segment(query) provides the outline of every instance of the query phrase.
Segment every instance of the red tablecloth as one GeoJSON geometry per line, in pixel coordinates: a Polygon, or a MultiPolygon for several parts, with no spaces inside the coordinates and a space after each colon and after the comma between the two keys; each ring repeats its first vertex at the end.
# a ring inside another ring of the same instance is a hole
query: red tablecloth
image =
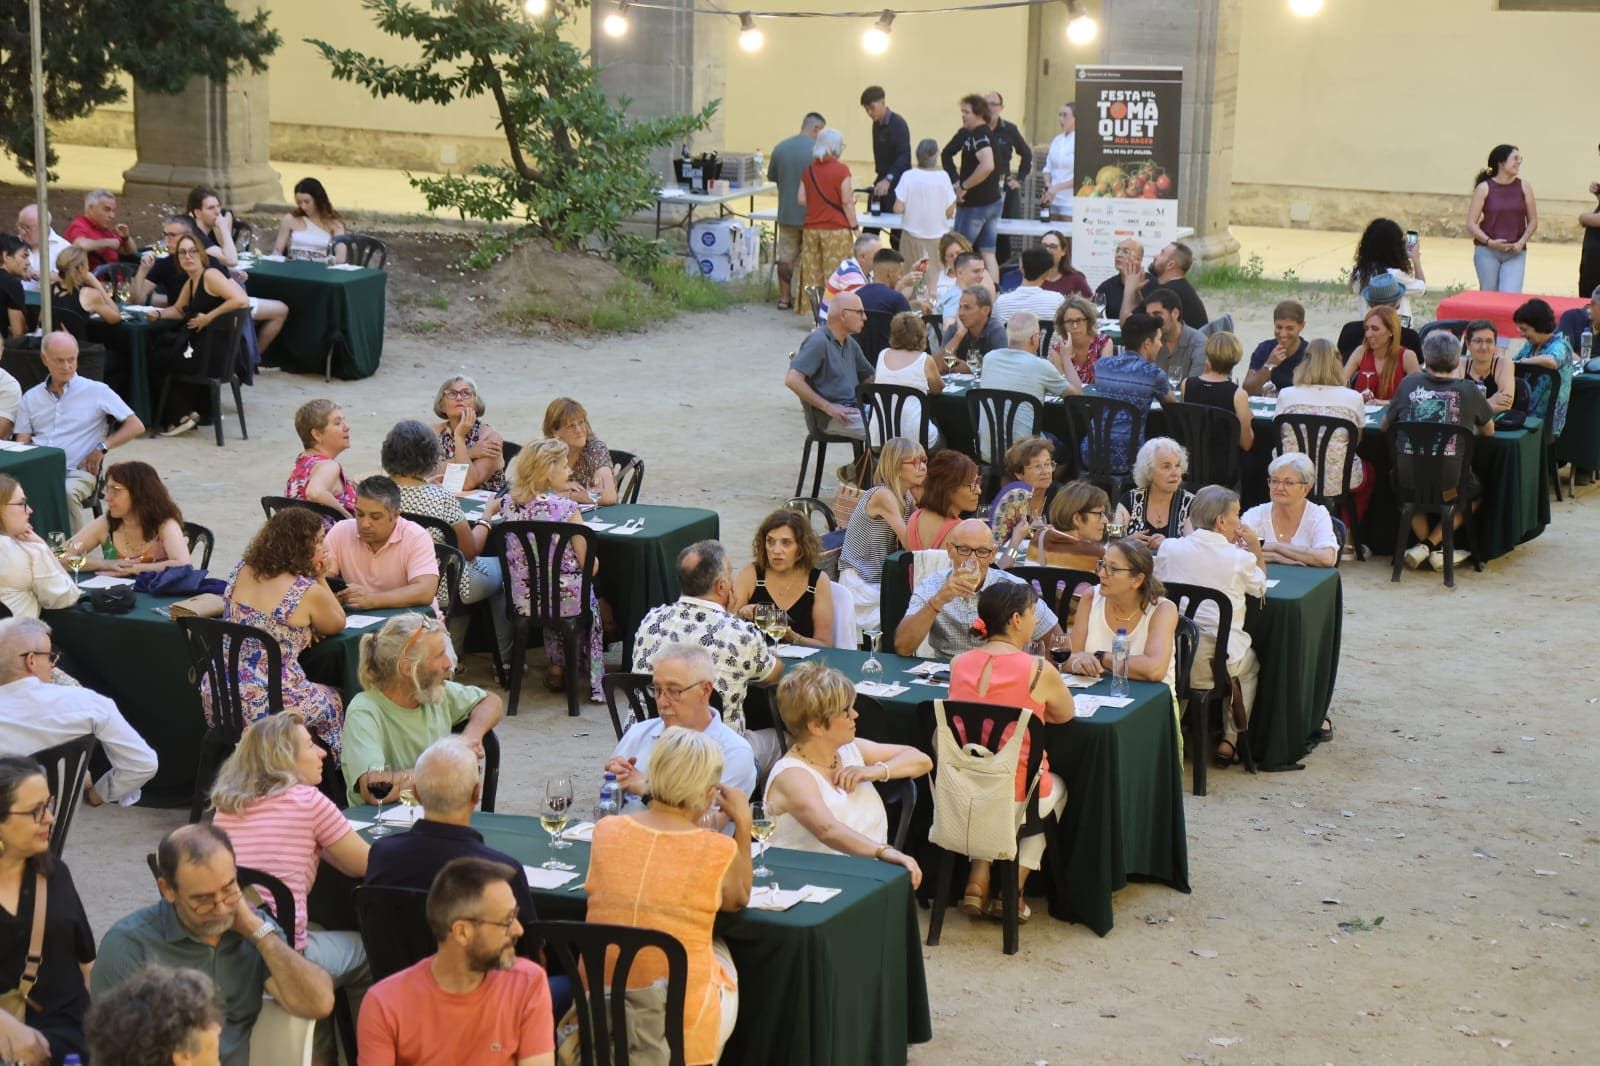
{"type": "Polygon", "coordinates": [[[1578,297],[1534,294],[1464,291],[1440,301],[1436,313],[1436,319],[1469,319],[1487,318],[1494,324],[1499,335],[1516,337],[1518,332],[1512,320],[1512,314],[1519,305],[1536,296],[1551,305],[1558,320],[1565,311],[1584,306],[1588,301],[1578,297]]]}

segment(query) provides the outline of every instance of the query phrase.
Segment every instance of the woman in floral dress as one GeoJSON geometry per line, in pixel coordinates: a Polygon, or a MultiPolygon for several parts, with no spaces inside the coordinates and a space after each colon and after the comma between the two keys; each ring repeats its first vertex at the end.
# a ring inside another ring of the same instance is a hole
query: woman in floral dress
{"type": "MultiPolygon", "coordinates": [[[[260,628],[275,638],[280,649],[283,708],[303,715],[309,728],[337,756],[341,747],[342,701],[336,688],[307,680],[298,657],[315,639],[343,632],[346,614],[323,576],[323,519],[306,508],[285,508],[270,518],[251,542],[229,579],[223,619],[260,628]]],[[[268,698],[267,654],[262,647],[248,643],[240,660],[239,679],[247,725],[271,713],[268,698]]],[[[208,723],[213,717],[211,697],[204,693],[208,723]]]]}
{"type": "Polygon", "coordinates": [[[599,491],[598,506],[609,506],[618,503],[618,489],[611,461],[611,454],[606,444],[594,436],[585,409],[575,399],[559,397],[548,405],[542,425],[544,435],[566,445],[569,470],[565,481],[555,485],[554,492],[580,503],[591,503],[590,488],[599,491]]]}
{"type": "MultiPolygon", "coordinates": [[[[499,500],[492,500],[485,511],[486,517],[497,513],[507,521],[545,521],[583,524],[578,504],[556,493],[571,480],[567,443],[557,439],[544,439],[525,445],[508,466],[509,503],[498,508],[499,500]]],[[[593,701],[602,703],[603,641],[598,599],[591,586],[588,608],[594,620],[590,629],[585,662],[577,665],[587,668],[593,701]]],[[[576,615],[580,612],[581,573],[584,562],[582,545],[574,541],[561,560],[561,614],[576,615]]],[[[515,541],[507,544],[507,561],[512,588],[518,604],[530,601],[528,561],[515,541]]],[[[560,638],[547,630],[544,643],[549,665],[545,687],[557,693],[565,688],[565,654],[560,638]]]]}

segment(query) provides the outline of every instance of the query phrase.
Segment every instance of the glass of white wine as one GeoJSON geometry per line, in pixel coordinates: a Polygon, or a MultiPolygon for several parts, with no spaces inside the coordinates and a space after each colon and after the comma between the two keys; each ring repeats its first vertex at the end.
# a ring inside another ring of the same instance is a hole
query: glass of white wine
{"type": "Polygon", "coordinates": [[[880,627],[874,626],[865,630],[865,635],[869,643],[869,658],[863,662],[860,669],[863,675],[882,675],[883,667],[881,663],[876,657],[881,631],[880,627]]]}
{"type": "Polygon", "coordinates": [[[775,821],[762,802],[755,802],[750,805],[751,815],[751,836],[760,846],[755,868],[751,871],[754,878],[765,878],[773,876],[773,871],[766,867],[764,861],[768,841],[775,829],[775,821]]]}
{"type": "Polygon", "coordinates": [[[781,643],[791,630],[791,619],[785,610],[774,605],[768,611],[763,629],[775,644],[781,643]]]}
{"type": "Polygon", "coordinates": [[[415,810],[419,803],[414,787],[406,784],[398,793],[398,800],[407,810],[410,823],[415,825],[415,810]]]}
{"type": "MultiPolygon", "coordinates": [[[[570,778],[562,776],[549,778],[545,787],[544,808],[541,817],[541,825],[551,837],[550,846],[552,850],[561,850],[571,847],[571,843],[562,839],[562,833],[568,823],[569,813],[573,800],[573,788],[570,778]]],[[[547,869],[564,869],[567,865],[552,857],[541,865],[547,869]]]]}

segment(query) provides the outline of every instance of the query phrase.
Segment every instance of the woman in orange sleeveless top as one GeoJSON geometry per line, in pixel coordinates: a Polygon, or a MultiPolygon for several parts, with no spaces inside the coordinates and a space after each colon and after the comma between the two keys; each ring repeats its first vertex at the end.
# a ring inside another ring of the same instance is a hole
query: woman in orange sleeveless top
{"type": "MultiPolygon", "coordinates": [[[[1055,667],[1042,657],[1025,651],[1037,624],[1036,609],[1038,595],[1031,585],[1019,582],[999,582],[983,590],[978,599],[978,618],[972,629],[986,643],[957,657],[951,662],[950,699],[1029,709],[1046,723],[1061,724],[1074,720],[1073,697],[1055,667]]],[[[988,900],[990,863],[974,859],[960,906],[968,914],[1002,917],[1001,900],[988,900]]],[[[1066,804],[1066,787],[1061,778],[1049,770],[1048,758],[1042,758],[1037,793],[1040,815],[1058,817],[1066,804]]],[[[1039,869],[1044,847],[1044,836],[1037,834],[1019,840],[1017,862],[1026,871],[1039,869]]],[[[1030,744],[1025,736],[1019,757],[1015,800],[1020,804],[1028,799],[1027,765],[1030,744]]],[[[1014,723],[1001,734],[1002,745],[1015,729],[1014,723]]],[[[1019,917],[1024,920],[1031,914],[1024,902],[1019,917]]],[[[968,738],[957,728],[956,739],[965,745],[968,738]]]]}
{"type": "MultiPolygon", "coordinates": [[[[750,807],[743,792],[719,784],[724,758],[717,743],[702,733],[669,726],[652,749],[650,764],[652,799],[648,807],[628,815],[604,818],[594,829],[587,883],[589,921],[660,930],[677,938],[689,957],[684,1023],[686,1062],[691,1066],[715,1063],[733,1030],[738,1008],[738,976],[725,945],[711,935],[718,912],[741,910],[749,901],[752,883],[750,807]],[[698,823],[714,800],[733,824],[733,837],[699,827],[698,823]]],[[[656,952],[642,952],[634,961],[628,975],[629,988],[642,988],[666,976],[665,960],[656,952]]]]}

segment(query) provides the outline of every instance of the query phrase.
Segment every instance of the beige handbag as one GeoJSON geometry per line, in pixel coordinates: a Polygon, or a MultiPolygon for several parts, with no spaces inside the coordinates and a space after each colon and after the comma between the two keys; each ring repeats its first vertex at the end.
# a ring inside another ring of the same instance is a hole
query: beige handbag
{"type": "Polygon", "coordinates": [[[169,609],[169,616],[174,620],[187,617],[221,618],[225,610],[225,601],[222,596],[214,593],[202,593],[173,603],[169,609]]]}
{"type": "MultiPolygon", "coordinates": [[[[1017,831],[1027,806],[1014,800],[1020,749],[1032,712],[1023,707],[1014,732],[997,753],[977,743],[960,744],[949,726],[942,700],[935,700],[935,750],[934,809],[930,843],[976,860],[1012,860],[1017,855],[1017,831]]],[[[1038,784],[1038,774],[1029,785],[1027,796],[1030,800],[1038,784]]]]}
{"type": "Polygon", "coordinates": [[[47,884],[43,874],[38,874],[31,931],[25,964],[18,987],[0,995],[0,1009],[9,1013],[18,1020],[25,1022],[27,1010],[31,1007],[36,1010],[41,1008],[31,1000],[31,992],[37,981],[42,959],[42,943],[45,931],[47,903],[47,884]]]}

